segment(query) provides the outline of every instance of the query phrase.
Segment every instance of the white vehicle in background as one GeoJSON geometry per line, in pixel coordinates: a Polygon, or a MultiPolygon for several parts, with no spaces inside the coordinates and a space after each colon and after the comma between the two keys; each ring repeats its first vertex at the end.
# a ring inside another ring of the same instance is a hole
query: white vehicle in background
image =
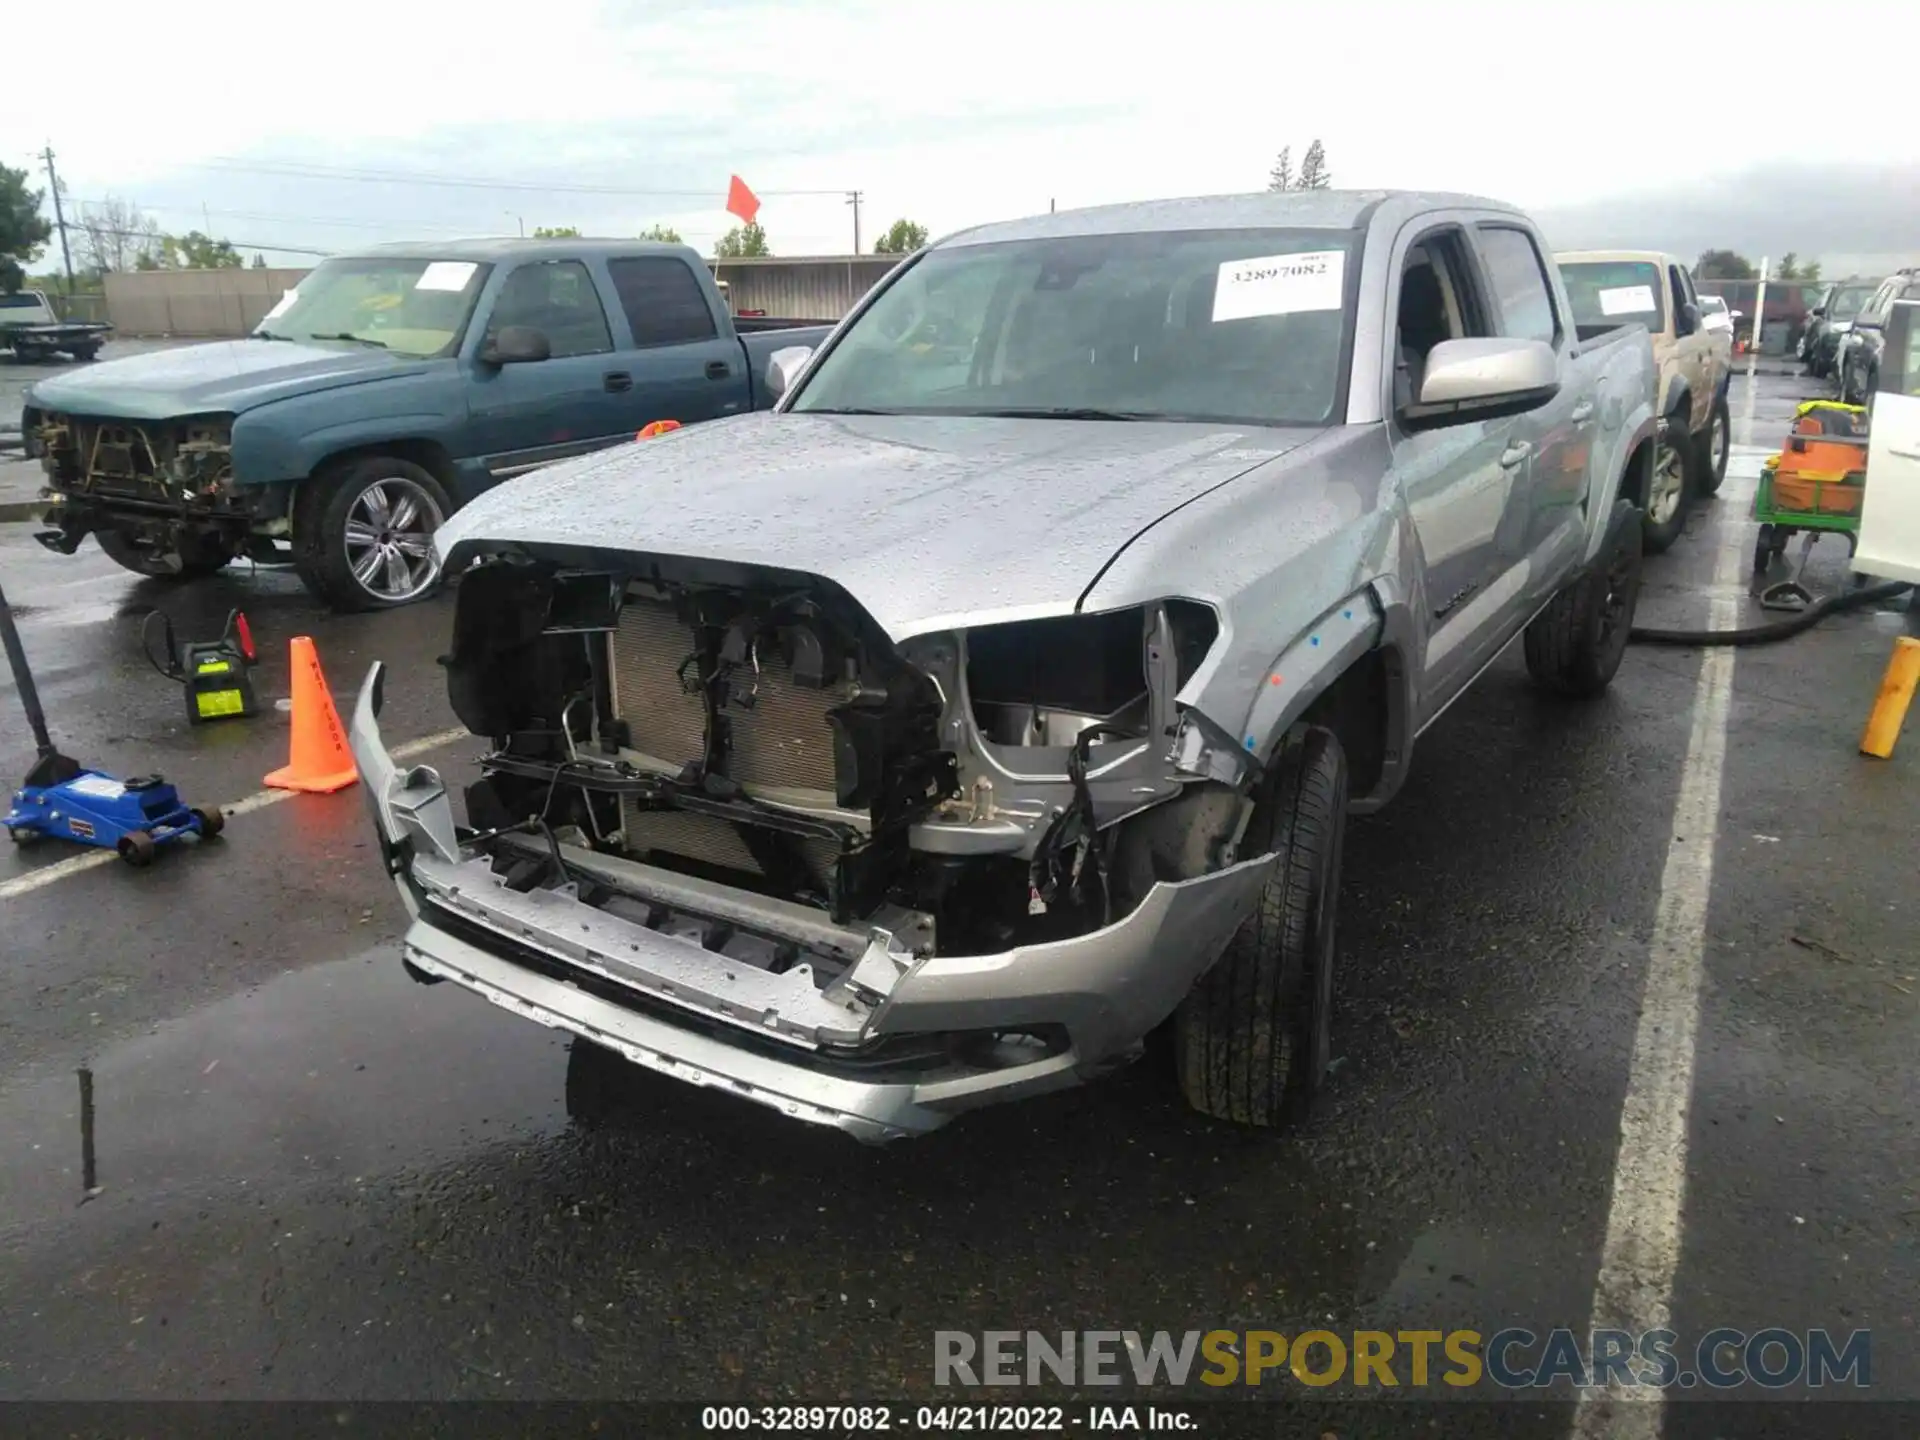
{"type": "Polygon", "coordinates": [[[1698,298],[1703,326],[1706,330],[1724,333],[1729,339],[1729,343],[1743,312],[1730,310],[1724,298],[1716,295],[1700,294],[1698,298]]]}
{"type": "Polygon", "coordinates": [[[30,363],[44,361],[56,352],[65,352],[80,361],[93,361],[113,326],[98,322],[62,322],[42,290],[21,290],[0,295],[0,349],[10,349],[18,360],[30,363]]]}

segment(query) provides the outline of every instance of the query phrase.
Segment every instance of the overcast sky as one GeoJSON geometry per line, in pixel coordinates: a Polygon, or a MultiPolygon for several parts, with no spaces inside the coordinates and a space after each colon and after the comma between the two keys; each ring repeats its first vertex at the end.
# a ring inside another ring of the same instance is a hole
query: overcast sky
{"type": "MultiPolygon", "coordinates": [[[[1450,4],[981,0],[938,6],[918,0],[604,0],[458,6],[414,0],[204,1],[190,9],[98,0],[84,8],[84,35],[37,48],[48,64],[10,63],[0,95],[0,158],[17,167],[48,141],[75,199],[132,198],[170,232],[203,227],[296,264],[278,245],[338,250],[390,238],[506,233],[547,223],[618,235],[666,221],[705,251],[732,222],[721,209],[729,172],[737,171],[764,197],[762,219],[776,253],[843,253],[853,241],[845,190],[862,189],[862,248],[899,215],[944,231],[989,219],[1105,201],[1261,188],[1276,149],[1323,139],[1336,185],[1466,189],[1574,215],[1611,196],[1699,192],[1703,180],[1787,175],[1796,162],[1832,167],[1835,134],[1847,136],[1850,158],[1906,183],[1885,198],[1892,228],[1920,240],[1920,138],[1903,85],[1848,84],[1846,126],[1752,118],[1769,108],[1791,117],[1807,68],[1772,35],[1757,66],[1739,38],[1760,10],[1719,0],[1450,4]],[[338,170],[417,179],[349,179],[338,170]]],[[[1882,248],[1827,234],[1813,216],[1800,251],[1882,248]]]]}

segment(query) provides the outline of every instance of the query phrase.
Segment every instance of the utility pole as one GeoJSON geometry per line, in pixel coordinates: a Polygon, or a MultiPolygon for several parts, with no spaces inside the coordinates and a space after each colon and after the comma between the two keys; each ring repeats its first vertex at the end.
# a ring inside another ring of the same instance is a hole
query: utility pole
{"type": "Polygon", "coordinates": [[[860,207],[864,192],[858,190],[848,191],[847,202],[852,208],[853,218],[853,252],[856,256],[861,253],[860,207]]]}
{"type": "Polygon", "coordinates": [[[54,153],[49,143],[41,153],[49,179],[49,188],[52,194],[56,218],[56,227],[59,232],[69,296],[74,293],[75,285],[67,232],[57,175],[54,166],[54,153]]]}

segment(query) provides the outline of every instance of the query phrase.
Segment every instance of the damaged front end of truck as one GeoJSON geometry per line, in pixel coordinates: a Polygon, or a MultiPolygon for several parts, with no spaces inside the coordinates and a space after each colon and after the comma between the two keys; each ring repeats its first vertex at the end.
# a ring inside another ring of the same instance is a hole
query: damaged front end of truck
{"type": "Polygon", "coordinates": [[[1123,609],[930,631],[895,642],[831,579],[734,564],[520,546],[484,558],[463,576],[447,668],[453,710],[493,747],[465,792],[463,824],[438,773],[393,764],[379,738],[380,668],[367,677],[350,728],[389,868],[413,917],[404,956],[416,979],[455,981],[504,1007],[691,1082],[713,1085],[871,1141],[928,1131],[969,1107],[1073,1084],[1132,1056],[1217,956],[1256,901],[1272,857],[1241,854],[1259,767],[1238,744],[1177,699],[1219,637],[1213,608],[1178,597],[1123,609]]]}

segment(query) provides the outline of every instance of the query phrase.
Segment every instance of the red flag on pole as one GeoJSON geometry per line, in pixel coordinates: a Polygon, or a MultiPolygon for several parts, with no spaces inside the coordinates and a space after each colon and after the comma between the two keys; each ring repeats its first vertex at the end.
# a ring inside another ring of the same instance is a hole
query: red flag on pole
{"type": "Polygon", "coordinates": [[[737,217],[745,224],[753,224],[760,205],[758,198],[738,175],[731,176],[726,205],[727,212],[737,217]]]}

